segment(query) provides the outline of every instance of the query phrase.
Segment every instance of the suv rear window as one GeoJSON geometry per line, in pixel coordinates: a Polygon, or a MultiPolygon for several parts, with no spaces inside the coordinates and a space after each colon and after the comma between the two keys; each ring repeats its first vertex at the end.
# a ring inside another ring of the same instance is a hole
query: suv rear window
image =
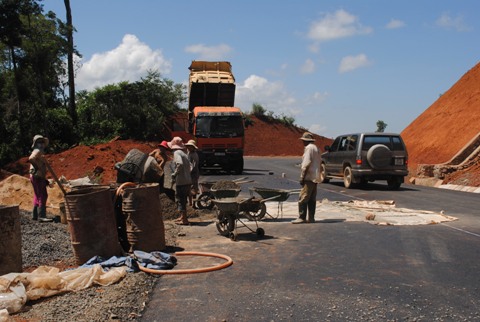
{"type": "Polygon", "coordinates": [[[383,136],[365,136],[364,139],[363,143],[362,148],[363,151],[367,151],[374,145],[378,144],[382,144],[388,147],[390,150],[395,151],[404,151],[404,147],[399,137],[383,136]]]}

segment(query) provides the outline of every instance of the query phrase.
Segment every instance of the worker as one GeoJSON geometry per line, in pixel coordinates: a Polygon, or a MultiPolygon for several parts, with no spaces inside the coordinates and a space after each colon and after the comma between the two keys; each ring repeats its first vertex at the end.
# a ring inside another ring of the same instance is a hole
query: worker
{"type": "Polygon", "coordinates": [[[294,224],[305,223],[307,222],[307,210],[308,212],[308,223],[314,223],[315,221],[316,200],[319,171],[321,161],[319,151],[316,145],[314,144],[315,140],[312,134],[308,132],[305,132],[300,139],[303,143],[304,147],[304,152],[302,158],[300,178],[300,183],[302,187],[299,197],[298,206],[299,204],[299,217],[291,222],[294,224]]]}
{"type": "Polygon", "coordinates": [[[191,177],[191,166],[186,153],[185,152],[185,146],[182,139],[179,137],[175,137],[168,143],[168,147],[173,151],[173,170],[171,176],[172,182],[175,186],[175,200],[177,204],[177,208],[180,213],[180,218],[175,222],[180,225],[190,225],[187,216],[187,201],[192,182],[191,177]]]}
{"type": "Polygon", "coordinates": [[[46,217],[46,207],[48,195],[47,188],[50,184],[46,178],[47,166],[46,160],[44,157],[45,150],[49,142],[48,138],[41,135],[35,135],[33,139],[32,152],[28,159],[30,166],[30,180],[32,184],[34,192],[32,219],[37,221],[37,219],[41,222],[49,222],[53,220],[46,217]]]}
{"type": "Polygon", "coordinates": [[[168,151],[169,151],[168,142],[164,140],[159,144],[157,149],[154,150],[148,155],[154,157],[161,169],[164,170],[165,164],[168,160],[167,150],[168,151]]]}
{"type": "Polygon", "coordinates": [[[156,162],[162,171],[161,170],[162,175],[160,177],[158,182],[159,182],[160,191],[164,193],[164,172],[165,166],[169,158],[166,152],[170,150],[168,146],[168,142],[164,140],[157,146],[159,147],[151,152],[150,152],[149,156],[153,157],[156,161],[156,162]]]}
{"type": "Polygon", "coordinates": [[[191,175],[192,183],[190,192],[189,197],[189,205],[195,208],[193,200],[197,198],[196,197],[198,193],[198,182],[200,173],[199,166],[199,157],[197,152],[198,148],[194,140],[189,140],[185,145],[187,149],[187,154],[191,167],[191,175]]]}

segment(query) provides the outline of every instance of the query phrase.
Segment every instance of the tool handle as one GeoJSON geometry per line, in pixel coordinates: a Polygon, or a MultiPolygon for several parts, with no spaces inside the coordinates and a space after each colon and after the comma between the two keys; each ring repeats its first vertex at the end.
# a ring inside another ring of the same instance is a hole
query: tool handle
{"type": "Polygon", "coordinates": [[[48,170],[52,175],[54,179],[58,185],[62,192],[65,197],[66,193],[66,192],[62,184],[59,180],[57,176],[51,167],[48,161],[45,158],[45,163],[48,170]]]}

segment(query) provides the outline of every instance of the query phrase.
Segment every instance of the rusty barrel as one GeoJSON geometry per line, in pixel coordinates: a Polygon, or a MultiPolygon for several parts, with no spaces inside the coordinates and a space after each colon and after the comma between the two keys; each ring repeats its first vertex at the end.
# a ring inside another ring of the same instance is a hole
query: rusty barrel
{"type": "Polygon", "coordinates": [[[71,238],[71,242],[74,252],[77,264],[82,264],[94,256],[98,255],[106,258],[122,255],[122,251],[119,243],[113,204],[109,187],[89,187],[87,188],[74,190],[68,193],[65,197],[65,203],[66,215],[71,238]]]}
{"type": "Polygon", "coordinates": [[[13,272],[22,272],[22,261],[21,238],[21,226],[19,214],[19,205],[5,206],[0,205],[0,275],[2,275],[13,272]]]}
{"type": "Polygon", "coordinates": [[[137,250],[141,250],[147,252],[162,250],[165,248],[165,233],[162,213],[161,208],[158,183],[143,184],[133,187],[125,188],[122,197],[122,211],[125,217],[126,225],[127,238],[130,245],[130,252],[137,250]]]}

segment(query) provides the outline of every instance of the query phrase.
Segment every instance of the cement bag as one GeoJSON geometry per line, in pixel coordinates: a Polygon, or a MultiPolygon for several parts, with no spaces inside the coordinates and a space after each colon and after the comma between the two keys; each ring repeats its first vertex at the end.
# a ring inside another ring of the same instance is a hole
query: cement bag
{"type": "Polygon", "coordinates": [[[20,311],[26,302],[27,298],[26,290],[22,282],[18,280],[19,273],[9,273],[0,277],[0,310],[7,310],[8,313],[14,313],[20,311]]]}

